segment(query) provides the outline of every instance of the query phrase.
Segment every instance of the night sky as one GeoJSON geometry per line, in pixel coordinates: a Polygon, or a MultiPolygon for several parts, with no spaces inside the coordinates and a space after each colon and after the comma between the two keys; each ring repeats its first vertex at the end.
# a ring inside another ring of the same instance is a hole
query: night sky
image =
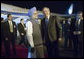
{"type": "Polygon", "coordinates": [[[50,8],[51,12],[56,13],[65,14],[66,10],[68,9],[72,2],[74,6],[74,8],[73,13],[77,13],[79,11],[83,11],[83,1],[1,1],[1,2],[14,5],[17,6],[30,9],[31,8],[35,6],[36,7],[38,8],[36,9],[41,11],[43,7],[47,6],[48,7],[50,8]]]}

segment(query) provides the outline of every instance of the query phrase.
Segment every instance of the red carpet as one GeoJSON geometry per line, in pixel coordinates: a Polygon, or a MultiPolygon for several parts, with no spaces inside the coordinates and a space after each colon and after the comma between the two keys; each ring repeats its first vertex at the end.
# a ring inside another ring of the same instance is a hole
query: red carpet
{"type": "MultiPolygon", "coordinates": [[[[17,42],[15,45],[16,47],[16,52],[17,56],[13,56],[12,45],[10,45],[10,48],[11,54],[10,58],[27,58],[28,54],[28,48],[25,48],[23,43],[21,46],[18,46],[17,42]]],[[[2,42],[1,51],[2,49],[1,53],[1,57],[4,58],[5,58],[5,51],[4,44],[2,42]]]]}
{"type": "MultiPolygon", "coordinates": [[[[10,58],[27,58],[28,56],[28,48],[25,48],[23,42],[21,46],[18,46],[17,42],[15,45],[16,49],[16,52],[17,56],[13,56],[12,45],[10,45],[10,48],[11,54],[10,58]]],[[[5,52],[4,43],[2,41],[1,51],[2,49],[1,53],[1,57],[4,58],[5,58],[5,52]]],[[[44,56],[47,57],[47,55],[44,56]]]]}

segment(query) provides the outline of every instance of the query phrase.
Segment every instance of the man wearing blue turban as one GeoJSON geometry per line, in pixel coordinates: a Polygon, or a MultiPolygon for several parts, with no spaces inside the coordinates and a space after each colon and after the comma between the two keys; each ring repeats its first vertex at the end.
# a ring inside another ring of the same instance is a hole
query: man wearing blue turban
{"type": "Polygon", "coordinates": [[[31,57],[34,58],[44,58],[43,44],[43,41],[42,40],[40,27],[37,21],[38,17],[38,16],[37,12],[36,7],[34,7],[30,9],[28,15],[29,17],[30,15],[30,20],[28,20],[27,24],[26,22],[27,27],[26,25],[27,29],[27,38],[31,48],[31,57]]]}

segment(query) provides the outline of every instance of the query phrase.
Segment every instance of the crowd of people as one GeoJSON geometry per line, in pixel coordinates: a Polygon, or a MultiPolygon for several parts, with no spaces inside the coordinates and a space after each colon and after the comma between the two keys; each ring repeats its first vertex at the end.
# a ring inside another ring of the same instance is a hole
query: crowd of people
{"type": "Polygon", "coordinates": [[[26,49],[27,48],[31,47],[31,57],[34,58],[45,58],[44,54],[47,54],[48,56],[48,58],[54,58],[59,57],[59,42],[63,39],[62,36],[62,31],[65,39],[64,42],[64,48],[67,48],[68,43],[67,43],[69,40],[69,48],[72,48],[72,45],[74,49],[74,55],[76,58],[79,52],[78,53],[78,49],[80,52],[80,56],[83,57],[83,14],[82,12],[78,12],[77,15],[77,17],[75,18],[70,18],[64,21],[63,22],[61,26],[60,19],[56,16],[52,16],[50,12],[50,9],[48,7],[44,7],[43,9],[43,13],[45,17],[39,21],[41,22],[39,24],[38,19],[38,13],[36,7],[33,7],[31,10],[30,15],[30,17],[31,15],[30,20],[27,21],[25,25],[24,23],[24,19],[22,18],[19,24],[17,26],[16,23],[13,21],[12,16],[13,15],[9,14],[7,16],[7,21],[3,22],[5,21],[3,19],[5,18],[1,18],[1,39],[4,43],[6,55],[7,58],[9,58],[11,54],[10,53],[10,44],[12,45],[13,51],[13,55],[16,56],[17,54],[15,44],[16,43],[15,40],[17,40],[17,30],[19,31],[20,37],[21,38],[19,44],[17,45],[21,45],[23,42],[25,47],[26,45],[26,49]],[[73,45],[72,44],[73,42],[73,45]]]}
{"type": "Polygon", "coordinates": [[[65,37],[64,44],[64,48],[67,48],[67,44],[69,48],[74,48],[74,54],[76,58],[78,54],[81,54],[79,55],[83,57],[83,15],[82,11],[79,11],[76,16],[77,17],[72,18],[70,17],[62,23],[63,31],[64,39],[65,37]],[[68,43],[69,41],[69,45],[68,43]],[[78,52],[79,50],[79,53],[78,52]]]}

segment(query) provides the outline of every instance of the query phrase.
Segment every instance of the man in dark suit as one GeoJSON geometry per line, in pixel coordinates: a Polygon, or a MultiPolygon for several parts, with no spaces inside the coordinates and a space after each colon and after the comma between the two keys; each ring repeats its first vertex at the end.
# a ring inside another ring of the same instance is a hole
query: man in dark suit
{"type": "Polygon", "coordinates": [[[64,47],[67,48],[68,42],[69,40],[69,48],[73,47],[72,46],[72,44],[71,40],[72,42],[71,38],[72,40],[71,35],[71,28],[70,30],[71,24],[71,18],[68,18],[65,23],[64,27],[64,31],[65,41],[64,40],[65,44],[64,42],[64,47]]]}
{"type": "Polygon", "coordinates": [[[4,20],[1,16],[1,41],[0,39],[1,43],[1,52],[3,49],[2,48],[4,40],[4,20]]]}
{"type": "Polygon", "coordinates": [[[74,49],[75,55],[77,58],[78,51],[78,47],[79,49],[80,58],[81,57],[83,57],[83,15],[82,17],[83,13],[82,12],[78,12],[77,17],[75,21],[73,34],[74,36],[73,40],[74,44],[74,49]]]}
{"type": "Polygon", "coordinates": [[[16,56],[15,44],[15,40],[17,36],[16,24],[13,20],[12,22],[12,15],[10,14],[7,15],[8,20],[4,23],[4,31],[5,43],[4,41],[5,45],[6,55],[8,58],[11,54],[10,53],[10,43],[12,45],[13,51],[13,55],[16,56]]]}
{"type": "Polygon", "coordinates": [[[48,7],[44,7],[43,10],[43,14],[44,12],[45,17],[43,20],[42,18],[41,25],[42,36],[45,46],[46,44],[48,55],[48,57],[51,58],[58,57],[58,52],[59,54],[58,49],[58,43],[61,39],[62,33],[61,29],[61,25],[58,18],[56,16],[52,16],[50,15],[50,11],[48,7]]]}
{"type": "Polygon", "coordinates": [[[25,38],[26,32],[25,28],[24,19],[21,19],[21,23],[18,24],[18,30],[20,34],[21,39],[19,43],[20,46],[24,41],[24,45],[26,45],[26,39],[25,38]]]}
{"type": "Polygon", "coordinates": [[[4,21],[2,17],[1,19],[1,42],[3,42],[4,38],[4,21]]]}

